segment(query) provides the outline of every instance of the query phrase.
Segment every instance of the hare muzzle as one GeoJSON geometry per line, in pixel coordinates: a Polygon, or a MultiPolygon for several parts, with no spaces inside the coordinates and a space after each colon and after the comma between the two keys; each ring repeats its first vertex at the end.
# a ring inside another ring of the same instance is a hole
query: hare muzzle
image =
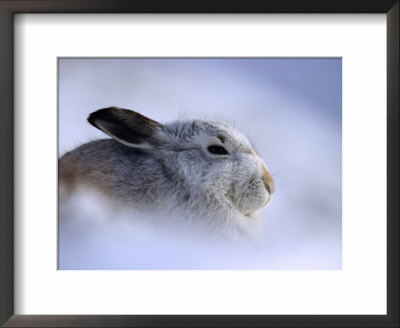
{"type": "Polygon", "coordinates": [[[263,171],[262,179],[265,187],[269,194],[269,197],[267,203],[268,203],[275,189],[274,183],[272,178],[270,174],[264,165],[262,165],[262,173],[263,171]]]}

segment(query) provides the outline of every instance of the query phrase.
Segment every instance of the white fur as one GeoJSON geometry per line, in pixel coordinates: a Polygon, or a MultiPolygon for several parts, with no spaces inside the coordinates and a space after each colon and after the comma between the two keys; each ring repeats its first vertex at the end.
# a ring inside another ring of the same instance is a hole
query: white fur
{"type": "Polygon", "coordinates": [[[112,134],[107,130],[111,125],[114,130],[115,122],[106,126],[94,125],[116,139],[99,140],[85,144],[64,155],[59,161],[60,191],[64,195],[72,191],[78,186],[89,187],[105,195],[113,203],[152,214],[165,224],[181,228],[186,226],[215,235],[223,235],[232,238],[247,236],[255,236],[259,233],[260,225],[257,212],[269,202],[271,196],[269,191],[273,191],[273,183],[262,160],[257,155],[249,141],[243,134],[224,123],[209,121],[179,121],[169,124],[148,125],[141,129],[146,122],[136,122],[130,111],[114,108],[107,108],[91,114],[106,115],[107,119],[116,112],[118,119],[122,117],[134,131],[139,126],[139,141],[134,132],[133,136],[119,135],[115,137],[115,129],[112,134]],[[224,147],[229,154],[214,154],[207,150],[210,145],[224,147]]]}

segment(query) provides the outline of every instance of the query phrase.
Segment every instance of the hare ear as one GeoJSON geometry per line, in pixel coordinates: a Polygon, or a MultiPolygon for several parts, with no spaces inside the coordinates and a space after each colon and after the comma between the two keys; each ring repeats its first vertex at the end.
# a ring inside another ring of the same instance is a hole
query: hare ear
{"type": "Polygon", "coordinates": [[[137,148],[150,149],[157,145],[158,141],[155,136],[158,131],[161,131],[162,125],[159,123],[131,110],[114,107],[109,107],[98,110],[90,114],[88,118],[88,122],[118,141],[128,146],[137,148]]]}

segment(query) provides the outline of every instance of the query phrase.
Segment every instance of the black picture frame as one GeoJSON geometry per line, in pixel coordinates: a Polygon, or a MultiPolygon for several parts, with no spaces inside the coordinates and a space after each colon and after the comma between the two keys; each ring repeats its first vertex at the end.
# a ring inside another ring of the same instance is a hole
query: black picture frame
{"type": "Polygon", "coordinates": [[[273,0],[267,1],[247,0],[75,0],[0,0],[0,189],[0,323],[5,327],[142,327],[159,326],[190,327],[206,326],[245,327],[399,327],[399,159],[400,140],[399,133],[399,15],[400,7],[399,0],[273,0]],[[209,315],[74,315],[15,315],[13,291],[14,278],[13,261],[14,180],[13,159],[14,152],[13,69],[13,19],[15,13],[385,13],[387,17],[387,315],[253,315],[247,316],[209,315]]]}

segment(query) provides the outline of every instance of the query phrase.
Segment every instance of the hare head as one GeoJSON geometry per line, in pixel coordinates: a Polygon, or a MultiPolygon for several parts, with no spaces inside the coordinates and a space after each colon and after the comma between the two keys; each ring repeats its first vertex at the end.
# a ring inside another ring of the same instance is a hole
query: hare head
{"type": "MultiPolygon", "coordinates": [[[[243,215],[248,216],[268,203],[274,190],[274,183],[264,163],[257,154],[248,140],[243,134],[225,123],[201,120],[179,121],[169,124],[162,124],[130,110],[112,107],[99,110],[91,114],[88,119],[90,123],[124,145],[133,148],[141,150],[157,162],[162,164],[162,168],[167,173],[166,177],[184,181],[186,187],[190,190],[201,190],[212,199],[225,200],[224,204],[229,204],[243,215]]],[[[176,197],[189,197],[187,191],[177,193],[176,197]]]]}
{"type": "Polygon", "coordinates": [[[162,124],[133,111],[115,107],[110,107],[93,112],[88,119],[91,124],[113,138],[89,142],[63,155],[59,161],[60,194],[68,194],[71,189],[77,185],[85,185],[96,189],[117,202],[139,210],[151,210],[163,214],[156,217],[171,216],[173,223],[176,217],[184,217],[186,222],[199,224],[214,232],[221,231],[230,235],[233,230],[236,235],[257,235],[259,230],[256,212],[268,203],[274,190],[274,183],[265,165],[244,135],[225,123],[203,120],[178,121],[170,124],[162,124]]]}

